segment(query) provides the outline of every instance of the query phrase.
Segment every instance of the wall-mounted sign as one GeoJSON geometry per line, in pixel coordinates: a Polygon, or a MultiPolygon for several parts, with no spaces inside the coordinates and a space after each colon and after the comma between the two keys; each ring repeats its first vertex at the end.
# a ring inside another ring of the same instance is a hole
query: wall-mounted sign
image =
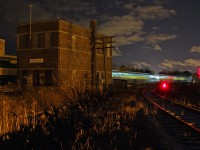
{"type": "Polygon", "coordinates": [[[30,63],[43,63],[43,58],[38,58],[36,59],[30,59],[30,63]]]}

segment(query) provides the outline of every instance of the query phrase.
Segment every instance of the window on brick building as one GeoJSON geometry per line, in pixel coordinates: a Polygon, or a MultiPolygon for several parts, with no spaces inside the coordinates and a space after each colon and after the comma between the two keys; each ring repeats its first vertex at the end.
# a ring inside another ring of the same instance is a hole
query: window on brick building
{"type": "Polygon", "coordinates": [[[45,84],[45,71],[41,70],[39,74],[39,85],[44,86],[45,84]]]}
{"type": "Polygon", "coordinates": [[[27,77],[28,73],[27,70],[23,70],[22,73],[22,85],[27,85],[27,77]]]}
{"type": "Polygon", "coordinates": [[[39,71],[38,70],[34,70],[33,73],[33,86],[39,86],[39,71]]]}
{"type": "Polygon", "coordinates": [[[76,36],[72,35],[72,39],[71,44],[72,50],[75,50],[76,48],[76,36]]]}
{"type": "Polygon", "coordinates": [[[38,41],[38,48],[44,48],[45,46],[45,34],[43,33],[39,33],[38,36],[39,40],[38,41]]]}
{"type": "Polygon", "coordinates": [[[52,32],[51,35],[52,33],[51,37],[52,47],[57,47],[58,45],[58,33],[56,32],[52,32]]]}
{"type": "Polygon", "coordinates": [[[45,34],[43,33],[33,33],[32,36],[32,47],[35,48],[44,48],[45,46],[45,34]]]}
{"type": "Polygon", "coordinates": [[[53,43],[52,38],[52,33],[46,33],[45,36],[45,47],[47,48],[52,47],[53,43]]]}
{"type": "Polygon", "coordinates": [[[46,70],[45,75],[45,83],[47,86],[51,86],[54,85],[54,80],[53,71],[51,70],[46,70]]]}
{"type": "Polygon", "coordinates": [[[32,71],[28,71],[27,78],[27,84],[28,86],[32,86],[33,84],[33,76],[32,71]]]}
{"type": "Polygon", "coordinates": [[[82,74],[84,79],[87,80],[88,78],[88,72],[87,71],[83,71],[83,73],[82,74]]]}
{"type": "Polygon", "coordinates": [[[23,35],[19,35],[19,41],[18,46],[20,49],[29,48],[30,46],[30,39],[29,34],[21,34],[23,35]]]}
{"type": "Polygon", "coordinates": [[[39,39],[38,34],[34,33],[33,35],[32,33],[32,47],[35,48],[40,47],[38,46],[39,44],[39,39]]]}
{"type": "Polygon", "coordinates": [[[77,80],[77,72],[74,68],[72,71],[72,76],[71,76],[73,81],[77,80]]]}

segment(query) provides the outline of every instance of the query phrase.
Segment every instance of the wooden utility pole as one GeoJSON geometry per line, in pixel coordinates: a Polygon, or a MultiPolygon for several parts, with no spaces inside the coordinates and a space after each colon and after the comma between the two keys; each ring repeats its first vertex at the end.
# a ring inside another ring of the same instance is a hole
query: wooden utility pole
{"type": "Polygon", "coordinates": [[[90,23],[91,35],[91,74],[92,78],[91,82],[93,94],[96,93],[96,44],[95,46],[96,39],[96,35],[97,31],[96,26],[97,28],[97,22],[96,20],[92,20],[90,23]]]}
{"type": "MultiPolygon", "coordinates": [[[[115,41],[112,41],[113,36],[109,36],[99,35],[97,33],[97,22],[94,20],[93,19],[90,23],[91,35],[91,70],[92,82],[91,80],[92,85],[93,93],[96,93],[98,89],[97,83],[99,83],[98,79],[96,75],[98,75],[96,71],[97,71],[97,54],[97,50],[100,49],[103,51],[104,60],[103,64],[104,80],[105,80],[103,84],[105,85],[107,91],[107,85],[108,87],[107,80],[106,62],[106,60],[107,56],[106,56],[108,49],[109,48],[110,48],[110,52],[114,46],[112,46],[114,42],[115,41]]],[[[110,57],[112,57],[111,55],[110,57]]]]}
{"type": "Polygon", "coordinates": [[[94,49],[101,49],[103,50],[104,62],[103,61],[104,65],[104,74],[105,82],[104,82],[106,85],[105,85],[106,87],[106,91],[108,87],[107,87],[107,77],[106,64],[106,60],[107,56],[105,55],[108,53],[106,53],[108,49],[112,50],[113,47],[114,49],[113,43],[116,41],[112,41],[112,40],[114,36],[102,36],[95,39],[99,41],[97,41],[95,42],[96,48],[94,49]]]}

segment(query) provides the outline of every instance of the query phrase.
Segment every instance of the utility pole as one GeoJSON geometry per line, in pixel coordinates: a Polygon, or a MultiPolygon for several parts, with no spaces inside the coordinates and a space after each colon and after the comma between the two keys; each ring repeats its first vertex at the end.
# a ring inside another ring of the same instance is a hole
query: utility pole
{"type": "Polygon", "coordinates": [[[34,6],[31,1],[30,1],[28,5],[26,6],[29,7],[29,19],[30,23],[29,21],[30,25],[30,31],[29,29],[30,33],[29,38],[31,41],[31,30],[32,16],[32,9],[34,6]]]}
{"type": "Polygon", "coordinates": [[[96,93],[96,49],[95,45],[97,30],[97,22],[96,20],[92,20],[90,23],[91,35],[91,74],[92,78],[91,82],[93,94],[96,93]]]}
{"type": "Polygon", "coordinates": [[[98,91],[98,86],[99,80],[98,82],[99,76],[99,74],[97,74],[97,70],[98,66],[97,61],[97,50],[99,49],[103,51],[103,67],[104,77],[103,79],[105,80],[103,84],[105,85],[107,91],[108,82],[107,84],[107,70],[106,64],[107,60],[107,56],[106,56],[108,49],[112,50],[114,41],[112,41],[113,36],[98,35],[97,32],[97,22],[94,20],[93,19],[90,23],[91,35],[91,74],[92,78],[91,83],[93,91],[93,93],[99,92],[98,91]]]}
{"type": "Polygon", "coordinates": [[[104,62],[103,61],[104,65],[103,64],[104,68],[103,66],[104,71],[104,75],[105,83],[104,81],[106,89],[107,91],[108,86],[107,88],[108,84],[107,86],[107,77],[106,62],[106,57],[107,59],[106,54],[108,53],[106,53],[108,49],[112,50],[112,48],[116,47],[112,45],[114,44],[112,43],[116,42],[112,40],[114,36],[102,36],[95,39],[99,41],[96,41],[95,44],[96,44],[95,49],[101,49],[103,50],[104,62]]]}

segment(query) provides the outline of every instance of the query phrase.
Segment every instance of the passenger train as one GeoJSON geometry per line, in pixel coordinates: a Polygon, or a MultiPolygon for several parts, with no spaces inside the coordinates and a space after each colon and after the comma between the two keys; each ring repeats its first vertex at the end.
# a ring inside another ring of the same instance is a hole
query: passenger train
{"type": "Polygon", "coordinates": [[[176,76],[161,74],[152,74],[148,73],[134,72],[123,72],[115,70],[112,71],[112,76],[113,80],[126,80],[131,83],[137,84],[144,83],[152,83],[159,82],[163,80],[167,80],[169,82],[179,82],[177,83],[184,82],[192,82],[192,76],[176,76]]]}

